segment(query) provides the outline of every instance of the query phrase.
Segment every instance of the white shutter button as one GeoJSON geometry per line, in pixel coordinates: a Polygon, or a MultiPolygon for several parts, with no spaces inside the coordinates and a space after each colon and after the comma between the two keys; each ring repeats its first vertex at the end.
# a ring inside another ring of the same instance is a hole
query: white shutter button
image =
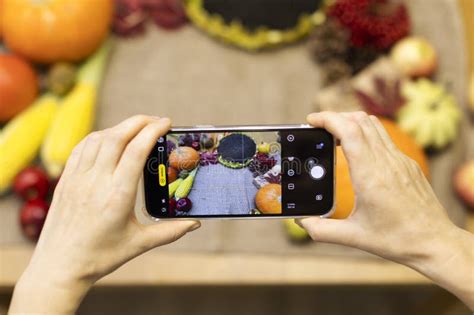
{"type": "Polygon", "coordinates": [[[325,173],[325,168],[320,165],[316,165],[312,167],[310,171],[310,174],[313,179],[318,180],[324,177],[325,173]]]}

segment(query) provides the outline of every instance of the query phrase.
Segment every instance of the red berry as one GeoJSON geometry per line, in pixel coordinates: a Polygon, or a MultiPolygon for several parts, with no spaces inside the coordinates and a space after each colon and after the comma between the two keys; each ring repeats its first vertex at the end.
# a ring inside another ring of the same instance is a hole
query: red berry
{"type": "Polygon", "coordinates": [[[150,16],[157,25],[162,27],[166,29],[174,29],[178,28],[183,25],[187,22],[187,17],[181,0],[147,0],[146,6],[148,7],[150,16]]]}
{"type": "Polygon", "coordinates": [[[41,168],[37,167],[31,167],[27,168],[18,174],[15,178],[13,188],[16,194],[25,200],[39,199],[43,199],[47,196],[49,189],[50,183],[47,175],[41,168]]]}
{"type": "Polygon", "coordinates": [[[177,201],[176,206],[177,210],[180,211],[186,212],[190,211],[192,207],[192,203],[190,199],[185,197],[186,198],[182,198],[177,201]]]}
{"type": "Polygon", "coordinates": [[[175,199],[171,198],[170,200],[169,198],[169,214],[170,216],[174,216],[175,214],[177,203],[175,199]]]}
{"type": "Polygon", "coordinates": [[[20,215],[20,222],[22,229],[24,235],[30,239],[34,241],[38,239],[44,224],[48,212],[49,206],[45,201],[39,199],[27,201],[21,210],[20,215]]]}
{"type": "Polygon", "coordinates": [[[351,39],[353,46],[357,47],[368,46],[381,50],[385,50],[410,32],[410,19],[407,7],[403,4],[395,1],[379,0],[338,0],[328,9],[328,15],[337,18],[342,25],[351,31],[351,39]]]}

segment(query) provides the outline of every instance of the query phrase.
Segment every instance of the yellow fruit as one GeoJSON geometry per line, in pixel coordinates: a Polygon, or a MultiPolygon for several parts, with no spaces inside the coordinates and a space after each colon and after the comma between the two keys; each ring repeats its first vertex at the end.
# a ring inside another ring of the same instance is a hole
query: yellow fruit
{"type": "Polygon", "coordinates": [[[263,143],[260,143],[257,147],[258,152],[261,153],[267,154],[270,153],[270,144],[265,142],[261,142],[263,143]]]}
{"type": "Polygon", "coordinates": [[[406,105],[401,108],[397,115],[397,122],[402,129],[414,137],[417,143],[425,148],[429,147],[439,149],[445,146],[454,140],[457,136],[458,130],[458,126],[461,116],[461,112],[453,95],[448,93],[443,86],[432,82],[426,79],[421,79],[415,82],[408,82],[403,85],[402,93],[406,100],[406,105]]]}
{"type": "Polygon", "coordinates": [[[110,43],[106,42],[99,51],[94,54],[81,68],[78,74],[77,84],[73,89],[63,100],[47,134],[46,138],[41,150],[41,158],[49,175],[53,177],[59,177],[73,149],[92,129],[95,116],[95,109],[100,81],[105,68],[106,60],[110,47],[110,43]]]}
{"type": "Polygon", "coordinates": [[[169,198],[172,198],[175,194],[176,191],[183,181],[183,179],[182,178],[178,178],[178,179],[174,181],[170,184],[169,184],[168,188],[169,192],[169,198]]]}
{"type": "Polygon", "coordinates": [[[41,97],[33,104],[10,121],[0,133],[0,193],[6,191],[10,186],[16,175],[33,161],[37,154],[52,120],[58,108],[58,101],[53,95],[46,95],[41,97]]]}
{"type": "Polygon", "coordinates": [[[195,168],[188,176],[178,187],[175,193],[175,196],[177,199],[186,197],[190,192],[192,187],[197,170],[197,168],[195,168]]]}
{"type": "Polygon", "coordinates": [[[290,239],[291,240],[297,242],[301,242],[309,240],[310,238],[309,234],[305,230],[295,223],[293,219],[285,219],[287,220],[283,220],[283,223],[287,234],[290,239]]]}

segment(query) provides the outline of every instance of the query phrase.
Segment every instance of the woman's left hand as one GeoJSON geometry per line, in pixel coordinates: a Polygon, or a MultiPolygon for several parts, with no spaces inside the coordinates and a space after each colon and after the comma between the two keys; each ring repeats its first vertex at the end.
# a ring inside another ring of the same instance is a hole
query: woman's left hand
{"type": "Polygon", "coordinates": [[[158,138],[166,133],[170,127],[170,119],[144,116],[134,116],[109,129],[91,133],[73,151],[57,186],[45,225],[31,261],[15,288],[10,313],[61,314],[71,314],[75,312],[82,299],[93,283],[135,257],[155,247],[170,243],[200,226],[199,221],[176,221],[144,226],[137,221],[133,212],[139,181],[148,156],[158,138]]]}

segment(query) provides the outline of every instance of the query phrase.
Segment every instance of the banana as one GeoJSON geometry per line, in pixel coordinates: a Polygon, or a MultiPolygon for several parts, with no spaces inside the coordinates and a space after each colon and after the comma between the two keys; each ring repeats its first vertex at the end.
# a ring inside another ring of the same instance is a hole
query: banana
{"type": "Polygon", "coordinates": [[[61,103],[58,111],[49,129],[45,140],[41,149],[41,159],[48,173],[52,177],[59,177],[73,149],[86,135],[92,131],[95,117],[95,110],[97,99],[99,85],[105,69],[107,57],[110,50],[110,42],[106,41],[100,49],[91,57],[90,57],[80,69],[78,75],[77,82],[71,92],[65,96],[61,103]]]}
{"type": "Polygon", "coordinates": [[[182,178],[178,178],[170,184],[169,184],[168,188],[169,192],[169,198],[172,198],[175,194],[176,191],[180,185],[183,181],[183,179],[182,178]]]}
{"type": "Polygon", "coordinates": [[[58,99],[52,95],[47,94],[37,99],[30,107],[20,113],[8,123],[0,133],[0,193],[5,192],[11,185],[16,175],[34,160],[40,148],[49,126],[58,109],[58,99]]]}
{"type": "Polygon", "coordinates": [[[197,171],[196,167],[189,175],[186,179],[185,178],[181,184],[180,184],[175,193],[175,196],[177,199],[186,197],[189,193],[191,190],[194,180],[197,171]]]}

